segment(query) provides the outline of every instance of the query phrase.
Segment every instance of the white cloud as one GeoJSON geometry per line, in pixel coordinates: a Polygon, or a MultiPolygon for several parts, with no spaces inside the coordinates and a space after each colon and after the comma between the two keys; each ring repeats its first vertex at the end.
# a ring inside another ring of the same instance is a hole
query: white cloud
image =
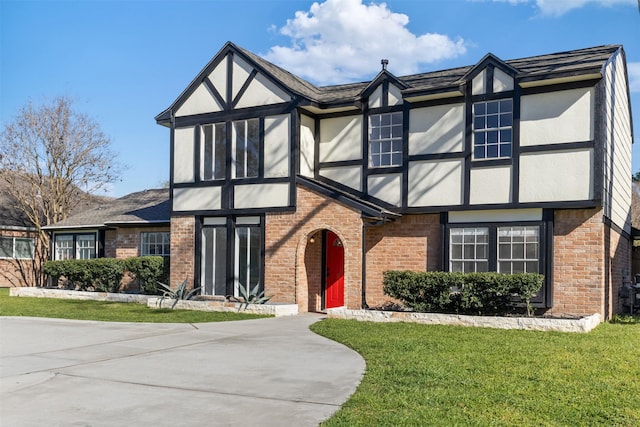
{"type": "MultiPolygon", "coordinates": [[[[586,6],[587,4],[591,4],[608,7],[619,5],[629,5],[638,6],[638,0],[534,0],[537,7],[543,16],[547,16],[558,17],[574,9],[577,9],[586,6]]],[[[492,0],[498,2],[506,2],[513,4],[528,3],[533,1],[531,0],[492,0]]]]}
{"type": "Polygon", "coordinates": [[[627,64],[627,69],[629,81],[629,88],[631,92],[640,92],[640,62],[631,62],[627,64]]]}
{"type": "Polygon", "coordinates": [[[308,11],[299,11],[278,31],[291,39],[291,46],[274,46],[263,57],[300,76],[320,84],[344,83],[369,77],[381,69],[380,60],[384,58],[389,60],[389,71],[396,75],[406,75],[424,70],[424,65],[459,56],[467,51],[463,38],[453,39],[446,35],[434,33],[413,34],[406,28],[410,18],[404,14],[392,12],[385,3],[362,4],[362,0],[327,0],[322,3],[314,2],[308,11]]]}

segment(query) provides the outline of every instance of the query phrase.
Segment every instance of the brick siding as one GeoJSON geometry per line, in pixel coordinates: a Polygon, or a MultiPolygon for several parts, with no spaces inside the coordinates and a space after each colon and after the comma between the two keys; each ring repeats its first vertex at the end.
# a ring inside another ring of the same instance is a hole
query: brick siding
{"type": "Polygon", "coordinates": [[[321,264],[321,230],[329,230],[337,234],[343,244],[345,256],[344,276],[345,296],[345,305],[350,308],[361,308],[362,246],[362,221],[360,213],[310,190],[297,186],[297,208],[295,212],[287,213],[267,214],[265,222],[265,295],[273,295],[272,301],[277,302],[297,303],[301,312],[318,310],[320,306],[321,264]],[[313,235],[315,239],[314,243],[308,242],[313,235]]]}
{"type": "Polygon", "coordinates": [[[164,227],[143,227],[125,228],[121,227],[114,230],[107,230],[105,233],[105,252],[104,256],[108,258],[124,258],[141,256],[141,233],[146,232],[170,232],[170,227],[164,227]]]}
{"type": "Polygon", "coordinates": [[[170,265],[170,285],[175,288],[186,279],[191,288],[194,283],[195,227],[195,216],[173,216],[171,220],[170,265]]]}
{"type": "MultiPolygon", "coordinates": [[[[34,274],[34,262],[39,262],[36,260],[26,260],[6,259],[0,258],[0,287],[13,287],[36,286],[34,274]]],[[[38,241],[36,232],[30,231],[13,230],[1,229],[0,236],[5,237],[26,237],[34,239],[37,246],[38,241]]]]}

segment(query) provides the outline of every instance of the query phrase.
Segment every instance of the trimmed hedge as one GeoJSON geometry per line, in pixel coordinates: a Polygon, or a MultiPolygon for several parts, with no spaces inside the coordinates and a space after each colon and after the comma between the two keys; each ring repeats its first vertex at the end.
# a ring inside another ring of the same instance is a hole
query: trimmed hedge
{"type": "Polygon", "coordinates": [[[109,292],[119,292],[124,274],[128,272],[138,279],[141,292],[149,294],[157,294],[156,282],[165,282],[168,275],[168,260],[158,256],[146,256],[123,259],[107,258],[101,258],[86,260],[66,260],[46,261],[43,267],[43,272],[51,277],[56,285],[60,278],[64,277],[74,286],[81,290],[91,290],[109,292]]]}
{"type": "Polygon", "coordinates": [[[512,275],[495,273],[460,273],[438,272],[388,271],[384,273],[383,289],[386,294],[403,302],[407,307],[419,312],[437,312],[479,314],[504,314],[515,310],[519,302],[524,303],[527,309],[527,314],[532,315],[531,299],[542,287],[544,276],[539,274],[529,273],[521,273],[512,275]]]}

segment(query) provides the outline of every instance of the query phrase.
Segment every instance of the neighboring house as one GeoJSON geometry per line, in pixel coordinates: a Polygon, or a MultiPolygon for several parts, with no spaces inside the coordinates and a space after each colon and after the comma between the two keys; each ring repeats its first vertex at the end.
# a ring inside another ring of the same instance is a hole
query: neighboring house
{"type": "Polygon", "coordinates": [[[0,192],[0,287],[31,286],[35,283],[33,273],[35,271],[34,264],[37,260],[35,251],[37,242],[37,230],[29,220],[25,214],[16,207],[16,203],[8,194],[0,192]]]}
{"type": "Polygon", "coordinates": [[[156,117],[158,123],[170,128],[171,154],[171,283],[180,283],[186,277],[205,294],[237,295],[239,287],[261,286],[275,301],[297,303],[301,311],[318,311],[337,306],[356,308],[379,305],[388,299],[382,291],[383,272],[390,270],[537,272],[545,275],[544,286],[534,302],[553,316],[599,313],[606,319],[621,308],[617,291],[631,270],[630,214],[632,129],[625,55],[621,46],[604,46],[507,61],[489,54],[472,66],[406,76],[394,76],[386,67],[370,82],[318,87],[233,44],[227,43],[169,108],[156,117]]]}
{"type": "Polygon", "coordinates": [[[150,255],[169,256],[170,242],[170,230],[169,189],[153,189],[130,194],[114,200],[107,201],[93,208],[80,212],[52,225],[44,227],[51,235],[51,259],[57,260],[70,259],[88,259],[100,257],[123,258],[135,256],[150,255]]]}

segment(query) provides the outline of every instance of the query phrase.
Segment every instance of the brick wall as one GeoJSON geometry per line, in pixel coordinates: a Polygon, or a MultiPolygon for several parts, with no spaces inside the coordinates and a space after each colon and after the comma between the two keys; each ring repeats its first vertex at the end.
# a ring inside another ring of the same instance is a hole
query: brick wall
{"type": "Polygon", "coordinates": [[[610,318],[614,314],[627,310],[629,308],[623,308],[623,301],[619,298],[618,293],[624,282],[630,283],[634,280],[631,273],[632,253],[632,244],[631,240],[621,234],[614,229],[605,225],[605,237],[609,243],[608,254],[609,258],[607,267],[609,272],[608,277],[605,277],[606,282],[605,297],[605,311],[606,318],[610,318]]]}
{"type": "Polygon", "coordinates": [[[393,222],[384,225],[368,227],[366,233],[366,263],[366,293],[367,303],[371,308],[393,299],[383,294],[383,272],[390,270],[439,271],[441,246],[440,239],[440,214],[425,214],[423,215],[406,215],[393,222]]]}
{"type": "MultiPolygon", "coordinates": [[[[0,287],[13,287],[36,286],[34,274],[34,262],[39,262],[36,260],[26,260],[4,259],[0,258],[0,287]]],[[[0,231],[0,236],[7,237],[27,237],[35,239],[35,245],[39,244],[35,232],[15,230],[0,230],[0,231]]]]}
{"type": "Polygon", "coordinates": [[[549,312],[553,314],[585,315],[604,312],[605,250],[604,252],[605,228],[602,219],[602,209],[590,209],[558,210],[554,211],[554,306],[549,312]]]}
{"type": "Polygon", "coordinates": [[[170,286],[175,287],[182,283],[186,278],[190,288],[194,286],[194,271],[195,239],[195,216],[173,216],[171,220],[170,265],[170,286]]]}
{"type": "Polygon", "coordinates": [[[121,227],[115,230],[107,230],[105,233],[105,257],[110,258],[124,258],[140,256],[141,244],[141,232],[170,232],[170,227],[165,226],[163,227],[143,227],[125,228],[121,227]]]}
{"type": "Polygon", "coordinates": [[[265,295],[273,295],[272,301],[279,302],[297,303],[301,312],[318,309],[320,302],[320,279],[321,241],[319,231],[330,230],[337,234],[342,241],[345,252],[345,305],[350,308],[361,308],[362,244],[362,222],[360,213],[310,190],[297,186],[297,211],[290,213],[267,214],[265,222],[265,295]],[[312,235],[316,236],[315,243],[308,243],[312,235]]]}

